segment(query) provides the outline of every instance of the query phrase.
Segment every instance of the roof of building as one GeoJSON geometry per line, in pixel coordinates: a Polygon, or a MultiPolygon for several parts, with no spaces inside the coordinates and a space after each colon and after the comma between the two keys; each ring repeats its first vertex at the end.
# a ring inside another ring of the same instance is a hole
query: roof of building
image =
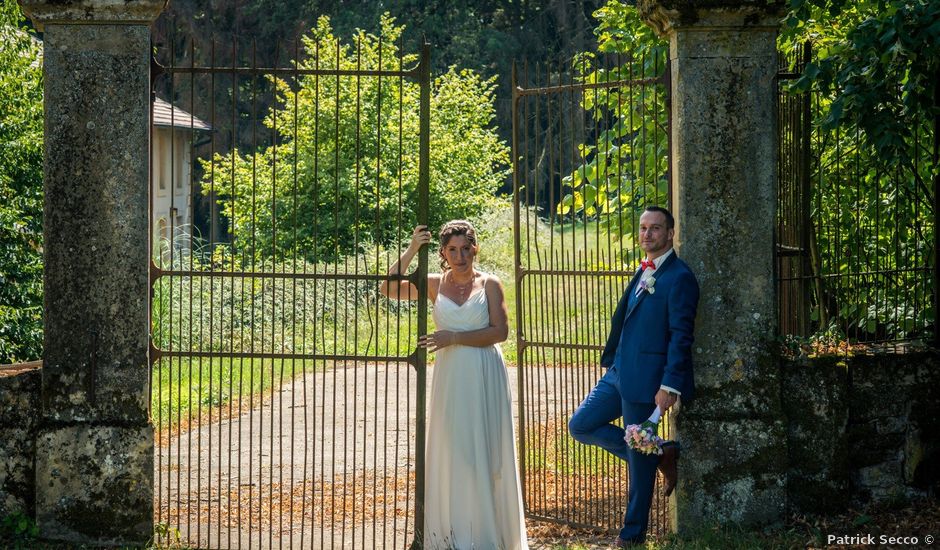
{"type": "Polygon", "coordinates": [[[187,112],[173,105],[158,97],[156,97],[153,104],[152,117],[153,126],[212,131],[212,127],[207,123],[187,112]]]}

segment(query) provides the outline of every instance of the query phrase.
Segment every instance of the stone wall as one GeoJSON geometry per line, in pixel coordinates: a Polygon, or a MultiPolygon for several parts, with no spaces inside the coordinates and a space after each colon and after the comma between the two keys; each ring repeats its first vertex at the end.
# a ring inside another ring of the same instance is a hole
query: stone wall
{"type": "Polygon", "coordinates": [[[783,404],[788,426],[788,505],[791,512],[824,513],[843,510],[847,504],[907,498],[939,488],[940,460],[940,353],[932,351],[900,354],[848,357],[829,357],[782,362],[783,404]]]}
{"type": "Polygon", "coordinates": [[[40,407],[41,362],[0,366],[0,519],[10,514],[23,513],[34,518],[35,510],[35,445],[40,407]]]}

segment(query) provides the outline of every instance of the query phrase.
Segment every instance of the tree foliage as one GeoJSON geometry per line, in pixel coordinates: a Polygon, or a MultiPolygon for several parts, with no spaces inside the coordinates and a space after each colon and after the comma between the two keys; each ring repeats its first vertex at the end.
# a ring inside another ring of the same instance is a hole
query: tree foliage
{"type": "Polygon", "coordinates": [[[613,234],[633,239],[635,220],[648,204],[665,201],[668,184],[668,114],[665,108],[665,85],[659,79],[666,69],[667,44],[639,19],[635,7],[612,0],[594,14],[600,22],[596,30],[599,54],[585,52],[574,58],[572,66],[580,82],[587,84],[625,82],[619,86],[597,88],[583,94],[582,105],[599,131],[596,138],[579,146],[580,163],[562,181],[566,193],[556,208],[556,215],[568,215],[585,220],[596,219],[613,234]],[[623,63],[611,67],[600,60],[605,55],[617,54],[623,63]]]}
{"type": "MultiPolygon", "coordinates": [[[[787,52],[811,40],[816,56],[788,89],[794,93],[813,92],[811,154],[812,200],[806,217],[812,222],[812,270],[806,282],[814,280],[812,317],[821,332],[850,334],[862,340],[917,338],[934,320],[929,270],[938,263],[933,254],[933,184],[938,172],[934,135],[938,113],[936,98],[940,66],[940,3],[924,0],[792,0],[778,45],[787,52]]],[[[557,208],[557,214],[575,214],[586,219],[597,218],[622,236],[632,237],[633,228],[619,220],[632,220],[645,198],[655,194],[665,181],[634,178],[650,166],[665,162],[667,152],[656,145],[665,145],[665,102],[656,94],[625,96],[622,89],[613,88],[596,96],[586,95],[582,105],[596,121],[607,121],[609,129],[580,147],[582,162],[565,180],[570,192],[557,208]]],[[[638,17],[635,7],[622,0],[610,0],[597,13],[599,50],[622,53],[628,62],[606,72],[596,69],[583,73],[581,80],[603,82],[637,75],[656,76],[656,57],[666,46],[638,17]],[[637,60],[645,60],[645,65],[637,71],[637,60]]],[[[665,174],[666,165],[651,172],[665,174]]]]}
{"type": "Polygon", "coordinates": [[[830,99],[820,120],[825,129],[859,127],[866,147],[873,149],[885,162],[910,167],[919,154],[913,147],[914,137],[929,127],[940,113],[940,107],[937,103],[937,87],[940,80],[940,3],[930,0],[790,0],[791,9],[784,21],[781,45],[785,50],[809,40],[815,49],[816,59],[805,67],[801,78],[794,82],[794,91],[817,90],[830,99]]]}
{"type": "MultiPolygon", "coordinates": [[[[483,0],[471,2],[454,2],[450,0],[402,0],[395,2],[346,2],[334,0],[245,0],[233,3],[229,0],[177,0],[171,3],[152,28],[159,59],[164,62],[167,51],[173,46],[182,63],[190,63],[187,57],[194,41],[196,65],[209,63],[210,42],[215,44],[214,62],[228,65],[234,46],[242,61],[256,57],[259,63],[269,66],[285,60],[285,51],[292,52],[294,39],[314,26],[321,15],[328,15],[336,36],[354,36],[358,28],[373,33],[380,33],[382,14],[387,13],[407,26],[406,47],[411,50],[419,40],[427,40],[432,46],[432,74],[444,73],[451,67],[473,70],[487,78],[497,76],[497,125],[504,139],[509,139],[511,124],[510,75],[513,61],[525,59],[535,62],[565,58],[594,46],[592,12],[603,4],[603,0],[572,2],[568,0],[483,0]]],[[[220,94],[216,99],[220,112],[226,112],[230,98],[220,94]]],[[[234,144],[243,148],[249,143],[244,135],[234,144]]],[[[198,89],[195,95],[206,96],[210,89],[198,89]]],[[[177,88],[181,98],[187,93],[177,88]]]]}
{"type": "Polygon", "coordinates": [[[40,358],[42,345],[42,176],[43,128],[41,48],[33,37],[21,27],[23,19],[16,0],[4,0],[0,10],[0,363],[23,361],[40,358]]]}
{"type": "Polygon", "coordinates": [[[187,39],[196,37],[212,39],[218,43],[217,55],[224,56],[233,40],[251,38],[255,46],[242,42],[240,47],[247,52],[254,50],[263,63],[273,62],[278,44],[282,46],[313,27],[320,16],[329,16],[335,35],[351,36],[360,28],[377,34],[381,29],[382,17],[386,13],[407,25],[413,38],[424,38],[433,46],[433,71],[444,72],[451,66],[473,69],[487,77],[500,75],[508,78],[512,60],[526,58],[539,62],[563,54],[567,56],[592,46],[592,12],[604,3],[600,0],[573,2],[566,0],[480,0],[472,2],[454,2],[450,0],[401,0],[397,2],[346,2],[334,0],[248,0],[236,3],[226,0],[180,0],[170,3],[154,28],[155,42],[164,47],[175,41],[178,52],[188,51],[187,39]]]}
{"type": "MultiPolygon", "coordinates": [[[[312,261],[335,258],[361,250],[364,243],[386,243],[417,222],[416,212],[419,157],[419,85],[408,79],[346,76],[304,75],[292,80],[272,79],[278,95],[263,124],[276,135],[273,143],[254,151],[236,151],[204,162],[203,192],[213,192],[219,197],[237,248],[252,259],[304,257],[312,261]]],[[[509,153],[492,128],[494,79],[484,79],[472,71],[451,69],[433,81],[430,103],[430,225],[434,227],[451,218],[474,216],[486,206],[505,177],[509,153]]],[[[359,30],[352,44],[341,44],[324,16],[304,42],[303,69],[392,70],[412,68],[418,60],[414,54],[400,56],[398,42],[402,29],[389,17],[383,18],[381,38],[359,30]]]]}
{"type": "Polygon", "coordinates": [[[940,169],[934,152],[936,124],[940,111],[936,98],[940,67],[940,4],[927,0],[791,0],[780,41],[781,49],[787,52],[809,41],[815,54],[789,88],[790,93],[812,93],[812,155],[814,275],[828,277],[814,287],[812,318],[822,332],[838,331],[863,340],[900,339],[924,336],[924,328],[934,323],[930,270],[938,265],[933,253],[933,183],[940,169]]]}

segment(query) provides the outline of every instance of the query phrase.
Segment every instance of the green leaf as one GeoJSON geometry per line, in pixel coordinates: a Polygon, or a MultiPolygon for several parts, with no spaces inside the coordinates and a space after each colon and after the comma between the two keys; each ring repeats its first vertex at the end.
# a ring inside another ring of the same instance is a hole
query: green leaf
{"type": "Polygon", "coordinates": [[[592,184],[589,184],[584,186],[584,192],[583,201],[585,205],[594,205],[597,192],[596,186],[592,184]]]}

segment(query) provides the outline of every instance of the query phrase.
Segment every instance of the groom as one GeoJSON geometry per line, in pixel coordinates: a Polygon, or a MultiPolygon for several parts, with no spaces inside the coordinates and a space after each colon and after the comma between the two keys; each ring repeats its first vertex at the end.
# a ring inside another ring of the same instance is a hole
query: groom
{"type": "Polygon", "coordinates": [[[624,429],[610,423],[622,415],[624,425],[641,423],[649,417],[657,404],[664,413],[680,399],[689,402],[694,391],[691,349],[699,292],[698,282],[692,272],[673,250],[674,218],[667,209],[650,205],[640,217],[640,245],[647,255],[621,298],[612,319],[612,327],[600,362],[607,370],[569,420],[569,431],[576,441],[601,447],[628,462],[630,479],[627,511],[616,545],[625,548],[645,541],[656,470],[660,468],[665,475],[667,494],[671,493],[676,481],[677,446],[666,446],[662,456],[641,454],[628,448],[624,440],[624,429]]]}

